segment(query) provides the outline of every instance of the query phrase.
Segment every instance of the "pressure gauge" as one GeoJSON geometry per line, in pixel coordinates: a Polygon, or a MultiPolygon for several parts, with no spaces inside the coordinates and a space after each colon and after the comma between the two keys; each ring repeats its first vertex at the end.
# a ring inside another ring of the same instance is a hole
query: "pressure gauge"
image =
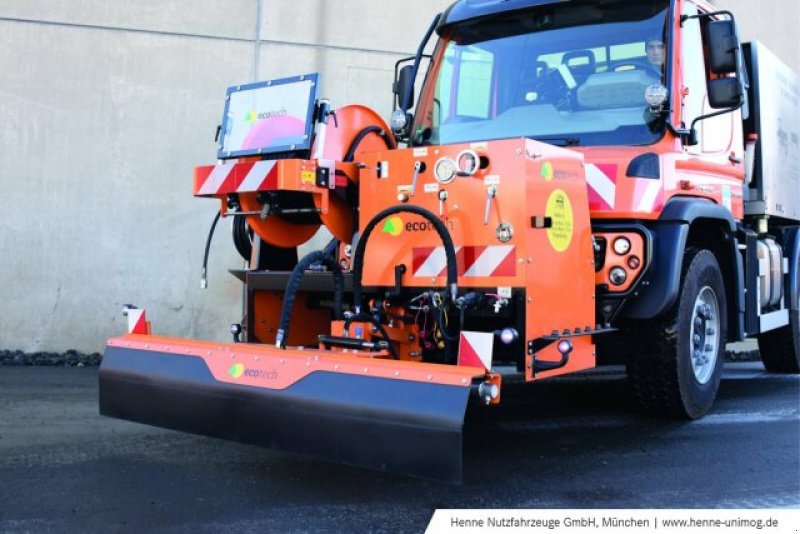
{"type": "Polygon", "coordinates": [[[458,169],[455,161],[450,158],[445,157],[438,160],[435,165],[434,170],[435,179],[441,184],[447,184],[453,181],[458,173],[458,169]]]}

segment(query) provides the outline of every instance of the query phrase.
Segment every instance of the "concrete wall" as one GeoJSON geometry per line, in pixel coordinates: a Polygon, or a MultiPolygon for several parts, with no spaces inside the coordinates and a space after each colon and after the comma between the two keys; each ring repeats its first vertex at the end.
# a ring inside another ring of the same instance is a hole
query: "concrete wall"
{"type": "Polygon", "coordinates": [[[146,307],[158,333],[214,339],[226,339],[229,324],[240,319],[241,286],[226,270],[242,266],[230,242],[228,225],[222,222],[212,247],[208,291],[198,288],[204,241],[217,204],[191,197],[192,168],[215,161],[214,131],[220,120],[226,86],[253,80],[256,70],[261,79],[317,71],[323,73],[323,93],[339,103],[364,101],[388,115],[393,63],[413,51],[434,13],[448,2],[408,1],[399,15],[395,1],[264,0],[261,22],[257,0],[132,0],[127,2],[51,0],[3,0],[0,4],[0,181],[3,209],[0,228],[0,349],[101,351],[105,338],[125,330],[120,306],[130,302],[146,307]],[[263,40],[258,55],[254,43],[259,31],[263,40]]]}
{"type": "MultiPolygon", "coordinates": [[[[0,349],[99,351],[107,337],[125,330],[120,306],[130,302],[147,308],[157,333],[225,340],[229,324],[240,319],[240,284],[225,271],[242,265],[230,242],[227,224],[222,223],[212,247],[208,291],[198,288],[204,241],[217,204],[191,197],[192,168],[215,160],[213,134],[221,115],[225,88],[234,83],[321,71],[322,93],[338,105],[362,102],[388,115],[393,62],[413,52],[434,14],[450,4],[447,0],[264,0],[260,21],[258,0],[130,0],[126,1],[86,0],[78,4],[71,0],[1,0],[0,17],[0,188],[3,208],[0,227],[0,349]],[[258,51],[254,43],[258,35],[263,40],[258,51]]],[[[744,37],[758,36],[799,71],[796,37],[799,4],[794,0],[769,0],[770,11],[747,0],[724,0],[720,4],[740,11],[744,37]]]]}

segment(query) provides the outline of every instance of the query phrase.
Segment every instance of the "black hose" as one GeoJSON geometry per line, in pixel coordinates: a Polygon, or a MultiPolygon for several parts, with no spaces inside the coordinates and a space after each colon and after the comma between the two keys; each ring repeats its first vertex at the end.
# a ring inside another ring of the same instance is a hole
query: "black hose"
{"type": "Polygon", "coordinates": [[[336,257],[336,252],[340,244],[340,240],[333,238],[325,247],[323,250],[323,254],[327,257],[335,259],[336,257]]]}
{"type": "Polygon", "coordinates": [[[235,247],[242,258],[246,261],[250,261],[252,253],[252,231],[247,227],[246,216],[240,215],[235,215],[232,224],[232,234],[235,247]]]}
{"type": "Polygon", "coordinates": [[[396,144],[391,136],[381,128],[377,126],[370,126],[363,129],[358,133],[349,147],[343,159],[343,162],[350,162],[354,160],[356,151],[358,147],[367,135],[374,133],[379,135],[389,149],[396,149],[396,144]]]}
{"type": "Polygon", "coordinates": [[[410,213],[418,215],[429,221],[439,236],[444,246],[446,256],[447,272],[447,286],[450,292],[451,299],[454,303],[457,296],[457,265],[455,248],[451,237],[445,225],[436,215],[424,208],[412,205],[393,206],[378,213],[366,226],[358,242],[353,259],[353,284],[354,310],[357,314],[361,312],[362,302],[362,283],[363,261],[367,243],[372,232],[382,220],[392,215],[400,213],[410,213]]]}
{"type": "Polygon", "coordinates": [[[324,251],[316,251],[309,254],[299,261],[292,272],[286,287],[276,340],[276,346],[284,349],[286,340],[288,339],[294,303],[302,278],[307,270],[316,263],[324,263],[334,274],[334,318],[338,320],[342,319],[343,298],[344,292],[344,277],[340,266],[330,257],[325,255],[324,251]]]}
{"type": "Polygon", "coordinates": [[[221,211],[218,211],[215,216],[213,221],[206,241],[203,261],[201,275],[201,287],[206,289],[207,285],[207,268],[208,260],[210,249],[211,241],[215,231],[217,224],[220,219],[221,215],[221,211]]]}

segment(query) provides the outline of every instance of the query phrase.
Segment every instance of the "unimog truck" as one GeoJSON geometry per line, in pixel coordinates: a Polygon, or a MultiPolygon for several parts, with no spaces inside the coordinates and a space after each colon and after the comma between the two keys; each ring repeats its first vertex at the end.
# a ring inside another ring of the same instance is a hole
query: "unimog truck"
{"type": "Polygon", "coordinates": [[[394,110],[388,125],[377,112],[358,105],[337,106],[321,97],[321,77],[311,74],[231,87],[226,97],[216,164],[195,168],[194,195],[216,201],[216,217],[231,220],[234,244],[248,266],[231,272],[244,283],[244,315],[233,319],[229,344],[152,335],[144,310],[128,307],[129,333],[109,340],[100,371],[101,414],[173,429],[259,444],[345,463],[449,481],[460,481],[464,417],[469,399],[490,409],[501,400],[503,380],[534,382],[622,359],[641,410],[660,416],[697,419],[710,410],[719,386],[726,342],[757,338],[766,370],[796,374],[800,369],[800,87],[797,76],[760,43],[740,43],[733,14],[699,0],[459,0],[435,18],[414,56],[395,65],[394,110]],[[297,251],[324,227],[331,236],[328,246],[300,257],[297,251]]]}

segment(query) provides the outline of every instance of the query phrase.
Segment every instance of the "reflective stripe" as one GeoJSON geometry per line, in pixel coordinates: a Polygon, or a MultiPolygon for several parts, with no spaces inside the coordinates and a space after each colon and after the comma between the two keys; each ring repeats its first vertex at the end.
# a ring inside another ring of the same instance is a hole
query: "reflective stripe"
{"type": "Polygon", "coordinates": [[[237,192],[252,192],[259,191],[262,185],[276,165],[277,161],[259,161],[254,165],[241,184],[237,189],[237,192]]]}
{"type": "Polygon", "coordinates": [[[590,189],[590,193],[593,191],[606,206],[600,206],[601,209],[612,209],[615,207],[616,187],[616,182],[597,166],[593,164],[585,164],[586,178],[586,182],[590,189]]]}
{"type": "Polygon", "coordinates": [[[233,169],[234,164],[227,164],[225,165],[220,165],[216,166],[197,193],[197,195],[205,195],[217,193],[233,169]]]}

